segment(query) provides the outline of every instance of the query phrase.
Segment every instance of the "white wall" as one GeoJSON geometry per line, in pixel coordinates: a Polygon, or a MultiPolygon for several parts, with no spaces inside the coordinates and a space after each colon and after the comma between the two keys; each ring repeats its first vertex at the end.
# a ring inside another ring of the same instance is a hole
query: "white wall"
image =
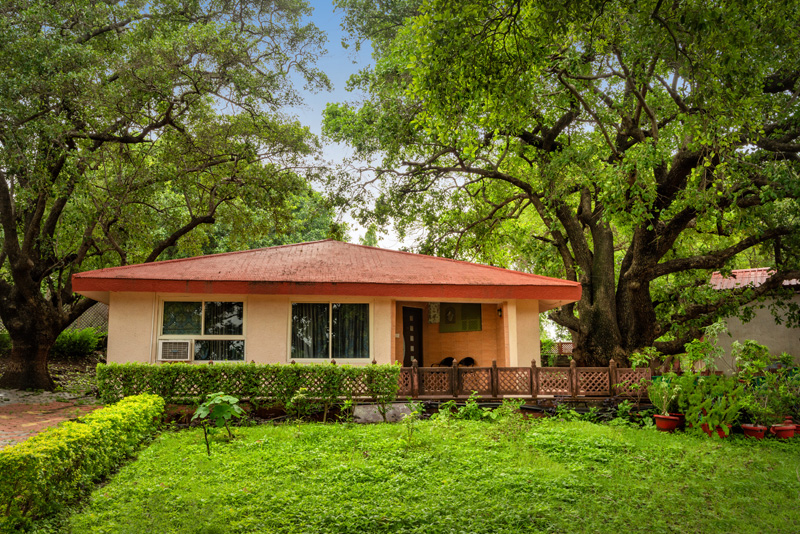
{"type": "MultiPolygon", "coordinates": [[[[787,328],[785,324],[777,325],[773,316],[768,307],[764,308],[755,310],[755,316],[749,323],[743,323],[737,318],[729,318],[727,322],[729,333],[720,335],[719,344],[725,351],[726,355],[718,364],[719,369],[729,373],[733,368],[733,363],[730,354],[731,345],[735,341],[743,342],[749,338],[768,347],[773,355],[778,355],[784,351],[793,355],[795,364],[800,366],[800,328],[787,328]]],[[[791,299],[795,304],[800,305],[800,294],[791,299]]]]}

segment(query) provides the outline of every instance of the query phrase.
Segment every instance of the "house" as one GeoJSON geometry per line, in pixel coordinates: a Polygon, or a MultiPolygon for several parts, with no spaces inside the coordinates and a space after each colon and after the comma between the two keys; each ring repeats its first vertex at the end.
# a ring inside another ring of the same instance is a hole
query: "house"
{"type": "Polygon", "coordinates": [[[216,361],[220,360],[271,363],[334,361],[353,364],[401,362],[410,366],[412,357],[426,367],[448,358],[472,358],[478,366],[489,366],[493,360],[502,366],[529,366],[533,360],[539,364],[539,313],[580,299],[581,288],[579,283],[466,262],[326,240],[314,242],[96,270],[73,275],[74,291],[109,305],[108,362],[216,361]]]}
{"type": "MultiPolygon", "coordinates": [[[[770,302],[766,302],[762,308],[753,307],[754,317],[749,322],[743,323],[740,319],[733,317],[727,319],[727,333],[720,336],[718,342],[719,346],[724,349],[725,355],[717,365],[719,369],[728,372],[734,370],[735,363],[731,357],[731,346],[734,341],[743,342],[750,339],[768,347],[773,355],[778,355],[785,351],[793,356],[796,365],[800,365],[800,328],[790,328],[784,323],[778,325],[770,309],[770,302]]],[[[750,286],[757,287],[764,283],[773,272],[768,268],[732,270],[730,276],[724,278],[720,272],[713,272],[710,282],[713,289],[720,290],[734,289],[738,287],[750,286]]],[[[800,280],[786,280],[783,285],[795,287],[795,294],[791,301],[796,305],[800,305],[800,280]]]]}

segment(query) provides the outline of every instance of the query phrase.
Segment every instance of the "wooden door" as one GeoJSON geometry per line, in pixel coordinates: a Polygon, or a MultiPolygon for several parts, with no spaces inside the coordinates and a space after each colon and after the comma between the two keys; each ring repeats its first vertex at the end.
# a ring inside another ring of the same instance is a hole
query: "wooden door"
{"type": "Polygon", "coordinates": [[[402,312],[403,326],[404,352],[403,367],[410,367],[412,358],[416,359],[419,366],[423,366],[423,323],[422,325],[423,316],[422,309],[407,307],[403,307],[402,312]]]}

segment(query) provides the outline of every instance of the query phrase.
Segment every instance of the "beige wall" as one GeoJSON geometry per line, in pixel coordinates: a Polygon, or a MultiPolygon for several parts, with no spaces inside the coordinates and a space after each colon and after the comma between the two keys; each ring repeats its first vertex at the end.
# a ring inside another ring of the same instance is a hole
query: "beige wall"
{"type": "Polygon", "coordinates": [[[527,300],[517,300],[516,305],[516,354],[517,362],[511,366],[530,366],[532,361],[535,361],[538,366],[541,366],[540,345],[539,301],[527,300]]]}
{"type": "MultiPolygon", "coordinates": [[[[718,364],[718,368],[727,373],[732,372],[734,363],[730,357],[731,344],[735,341],[743,342],[746,340],[751,339],[768,347],[774,356],[786,352],[792,355],[796,365],[800,365],[800,328],[787,328],[785,324],[777,325],[773,316],[768,307],[755,310],[755,316],[749,323],[742,323],[739,319],[733,318],[727,320],[728,333],[720,335],[719,344],[725,351],[726,355],[718,364]]],[[[794,304],[800,305],[800,294],[791,299],[794,304]]]]}
{"type": "MultiPolygon", "coordinates": [[[[448,355],[460,359],[471,355],[479,366],[490,366],[493,359],[498,365],[527,366],[534,360],[539,364],[539,306],[537,301],[511,301],[500,303],[482,303],[482,332],[439,333],[437,324],[428,324],[428,307],[426,302],[403,302],[388,298],[375,298],[308,296],[299,297],[254,295],[214,295],[213,300],[245,301],[244,320],[245,356],[247,362],[266,363],[288,363],[289,357],[291,302],[353,302],[370,304],[371,324],[370,340],[372,357],[379,363],[402,362],[402,306],[416,306],[423,309],[423,319],[426,326],[424,338],[424,365],[436,364],[448,355]],[[498,317],[497,308],[502,309],[502,317],[498,317]]],[[[163,300],[202,300],[202,296],[194,294],[110,293],[108,362],[157,362],[163,300]]],[[[367,360],[349,360],[340,363],[367,364],[367,360]]]]}
{"type": "MultiPolygon", "coordinates": [[[[230,301],[241,301],[245,302],[244,317],[245,356],[246,362],[267,363],[285,363],[289,360],[291,302],[345,302],[370,304],[370,353],[372,357],[368,360],[347,360],[340,363],[367,364],[374,358],[378,363],[391,363],[391,336],[393,307],[391,299],[383,298],[308,296],[298,297],[250,295],[213,295],[213,300],[230,301]]],[[[204,296],[192,294],[112,293],[110,299],[108,361],[118,363],[133,362],[156,363],[163,300],[202,300],[204,296]]]]}
{"type": "Polygon", "coordinates": [[[157,312],[156,305],[156,295],[152,293],[111,293],[109,305],[109,329],[107,353],[109,362],[119,363],[138,362],[150,362],[152,350],[156,343],[157,333],[154,329],[157,312]]]}

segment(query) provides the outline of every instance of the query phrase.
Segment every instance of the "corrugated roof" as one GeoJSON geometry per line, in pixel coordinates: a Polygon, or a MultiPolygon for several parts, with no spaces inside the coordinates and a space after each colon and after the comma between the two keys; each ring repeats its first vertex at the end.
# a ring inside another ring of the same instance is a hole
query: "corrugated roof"
{"type": "MultiPolygon", "coordinates": [[[[746,269],[732,270],[730,277],[723,277],[719,271],[712,274],[710,283],[714,289],[721,290],[747,286],[757,287],[763,284],[770,276],[776,272],[774,269],[766,268],[756,268],[752,269],[746,269]]],[[[785,280],[782,285],[800,285],[800,280],[785,280]]]]}
{"type": "Polygon", "coordinates": [[[73,275],[73,286],[76,292],[145,291],[206,293],[306,294],[353,294],[363,296],[436,296],[455,291],[454,296],[472,296],[479,298],[530,298],[575,301],[580,298],[580,283],[467,262],[345,243],[332,240],[314,242],[96,270],[73,275]]]}

